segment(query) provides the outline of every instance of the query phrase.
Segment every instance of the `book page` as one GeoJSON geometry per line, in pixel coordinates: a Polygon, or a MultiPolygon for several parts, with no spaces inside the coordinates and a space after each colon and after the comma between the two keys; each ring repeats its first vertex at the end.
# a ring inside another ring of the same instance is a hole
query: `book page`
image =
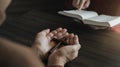
{"type": "Polygon", "coordinates": [[[89,18],[87,20],[99,22],[109,22],[118,18],[119,17],[105,15],[100,15],[95,17],[89,18]]]}
{"type": "Polygon", "coordinates": [[[78,10],[71,10],[67,11],[63,11],[68,14],[78,15],[82,17],[82,19],[87,19],[93,17],[98,16],[98,14],[96,12],[92,11],[78,10]]]}

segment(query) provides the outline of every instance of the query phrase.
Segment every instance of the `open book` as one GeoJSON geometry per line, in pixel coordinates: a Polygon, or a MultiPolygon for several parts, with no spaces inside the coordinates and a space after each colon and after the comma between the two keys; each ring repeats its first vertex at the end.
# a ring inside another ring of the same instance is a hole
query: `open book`
{"type": "Polygon", "coordinates": [[[88,24],[92,25],[103,26],[112,27],[120,23],[120,17],[119,16],[115,16],[103,15],[98,15],[98,13],[93,11],[77,10],[71,10],[67,11],[59,11],[58,13],[66,16],[76,18],[83,21],[84,24],[88,24]]]}

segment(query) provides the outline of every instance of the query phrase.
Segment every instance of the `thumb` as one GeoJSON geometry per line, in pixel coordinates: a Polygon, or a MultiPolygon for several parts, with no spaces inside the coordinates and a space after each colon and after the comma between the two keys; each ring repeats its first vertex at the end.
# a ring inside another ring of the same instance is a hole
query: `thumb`
{"type": "Polygon", "coordinates": [[[42,31],[37,34],[39,35],[45,35],[46,36],[50,31],[50,29],[44,29],[46,30],[42,30],[42,31]]]}
{"type": "Polygon", "coordinates": [[[50,31],[50,29],[46,29],[42,31],[43,33],[48,34],[50,31]]]}

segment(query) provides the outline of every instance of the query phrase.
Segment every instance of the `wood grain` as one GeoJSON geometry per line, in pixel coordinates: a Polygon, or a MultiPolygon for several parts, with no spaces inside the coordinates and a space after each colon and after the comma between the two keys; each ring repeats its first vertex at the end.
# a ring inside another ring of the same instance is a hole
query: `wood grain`
{"type": "Polygon", "coordinates": [[[79,35],[81,46],[82,44],[82,47],[79,52],[79,55],[75,60],[68,63],[67,63],[65,67],[120,67],[120,34],[119,34],[105,30],[93,30],[86,26],[74,21],[70,18],[69,18],[55,14],[54,15],[52,14],[47,13],[38,11],[30,11],[30,12],[22,16],[17,18],[17,19],[6,21],[8,22],[4,23],[2,27],[0,27],[0,36],[5,37],[12,40],[20,43],[25,44],[28,46],[31,46],[34,40],[36,34],[40,31],[47,28],[54,29],[59,27],[63,27],[68,29],[69,32],[72,32],[78,35],[79,35]]]}

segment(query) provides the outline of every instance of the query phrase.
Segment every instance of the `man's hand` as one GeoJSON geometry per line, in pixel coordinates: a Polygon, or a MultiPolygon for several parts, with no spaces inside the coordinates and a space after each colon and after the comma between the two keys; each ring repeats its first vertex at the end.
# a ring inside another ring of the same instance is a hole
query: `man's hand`
{"type": "Polygon", "coordinates": [[[73,6],[78,9],[80,9],[78,10],[84,9],[88,7],[89,7],[90,3],[90,0],[73,0],[73,6]]]}
{"type": "Polygon", "coordinates": [[[52,47],[56,45],[55,41],[52,40],[53,38],[60,39],[65,35],[66,35],[67,31],[67,29],[59,28],[50,32],[50,29],[47,29],[42,31],[37,34],[35,41],[32,47],[34,49],[38,56],[40,56],[41,59],[46,59],[47,55],[47,54],[52,47]]]}
{"type": "Polygon", "coordinates": [[[57,50],[53,52],[49,57],[48,61],[48,65],[46,66],[51,67],[53,67],[51,66],[55,67],[59,66],[64,67],[65,63],[67,63],[67,62],[72,60],[76,58],[78,55],[78,50],[79,50],[81,46],[80,47],[78,36],[73,34],[68,34],[66,38],[67,38],[65,42],[69,45],[65,46],[64,46],[60,48],[56,49],[57,50]]]}

